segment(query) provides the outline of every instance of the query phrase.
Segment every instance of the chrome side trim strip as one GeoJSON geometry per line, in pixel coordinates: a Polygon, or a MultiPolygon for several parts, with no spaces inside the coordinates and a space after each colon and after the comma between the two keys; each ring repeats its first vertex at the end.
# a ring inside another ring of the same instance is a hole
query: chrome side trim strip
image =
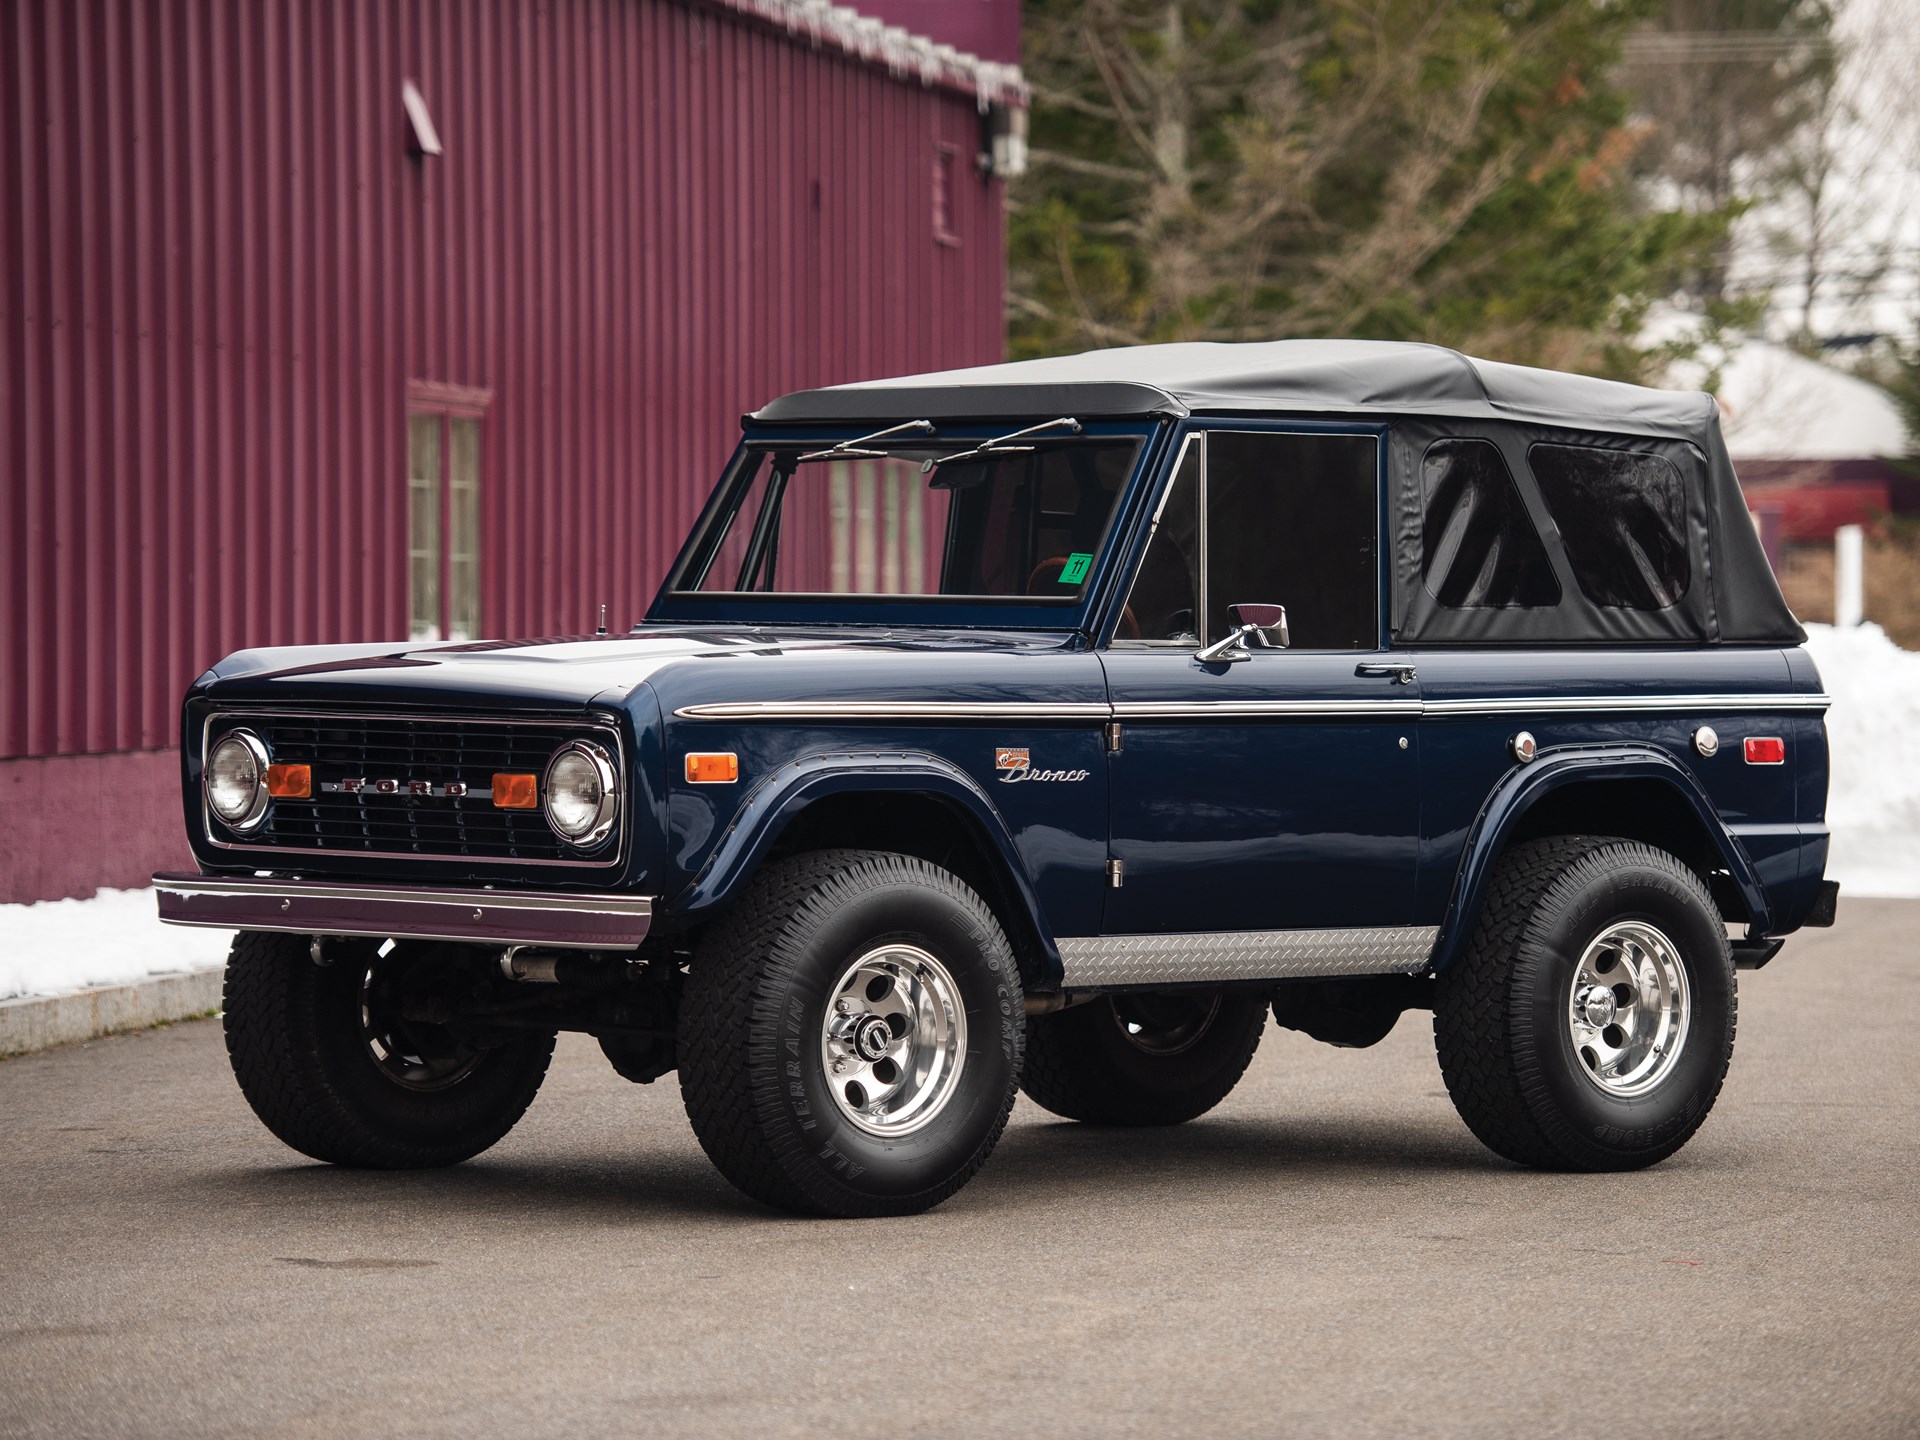
{"type": "Polygon", "coordinates": [[[1384,718],[1419,719],[1422,713],[1421,701],[1307,700],[1246,700],[1168,704],[1149,702],[1120,702],[1113,706],[1115,718],[1123,720],[1289,717],[1300,718],[1384,718]]]}
{"type": "Polygon", "coordinates": [[[652,898],[646,896],[413,887],[373,884],[348,885],[270,877],[161,874],[153,877],[160,920],[173,925],[372,938],[406,937],[488,945],[522,944],[581,949],[633,949],[645,938],[651,926],[652,898]]]}
{"type": "Polygon", "coordinates": [[[940,720],[999,719],[1011,721],[1278,718],[1387,718],[1406,719],[1548,714],[1788,712],[1828,710],[1832,698],[1825,694],[1720,694],[1716,695],[1527,697],[1481,700],[1234,700],[1185,702],[1059,702],[773,701],[706,703],[678,708],[676,718],[716,720],[940,720]]]}
{"type": "Polygon", "coordinates": [[[1619,696],[1521,697],[1484,700],[1422,700],[1423,714],[1438,717],[1547,713],[1668,712],[1688,713],[1744,711],[1782,712],[1803,710],[1824,711],[1831,706],[1831,697],[1825,694],[1768,694],[1648,695],[1619,696]]]}
{"type": "Polygon", "coordinates": [[[677,718],[753,720],[764,719],[842,719],[917,720],[988,719],[1028,720],[1059,719],[1102,721],[1111,718],[1111,707],[1105,702],[1048,702],[767,701],[710,703],[681,707],[674,712],[677,718]]]}
{"type": "Polygon", "coordinates": [[[1424,969],[1438,935],[1437,927],[1380,927],[1372,928],[1122,935],[1058,939],[1063,968],[1063,989],[1417,973],[1424,969]]]}

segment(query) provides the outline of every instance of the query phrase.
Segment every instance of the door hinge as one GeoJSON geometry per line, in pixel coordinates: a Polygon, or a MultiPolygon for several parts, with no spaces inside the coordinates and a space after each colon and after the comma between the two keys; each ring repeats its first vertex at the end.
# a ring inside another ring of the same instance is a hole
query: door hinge
{"type": "Polygon", "coordinates": [[[1110,888],[1121,888],[1124,881],[1124,861],[1119,859],[1111,859],[1107,866],[1110,888]]]}
{"type": "Polygon", "coordinates": [[[1110,721],[1105,724],[1105,745],[1108,753],[1117,753],[1123,750],[1123,738],[1121,721],[1110,721]]]}

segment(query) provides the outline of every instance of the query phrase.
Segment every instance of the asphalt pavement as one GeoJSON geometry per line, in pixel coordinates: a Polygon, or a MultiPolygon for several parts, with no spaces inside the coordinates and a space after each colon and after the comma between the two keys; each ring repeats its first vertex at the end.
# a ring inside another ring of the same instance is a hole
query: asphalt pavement
{"type": "Polygon", "coordinates": [[[1460,1125],[1443,1093],[1425,1015],[1409,1015],[1380,1047],[1342,1052],[1272,1028],[1245,1083],[1209,1118],[1162,1133],[1099,1131],[1054,1121],[1023,1101],[989,1169],[943,1208],[905,1221],[827,1222],[778,1217],[739,1197],[706,1165],[670,1081],[641,1088],[616,1078],[591,1042],[565,1036],[544,1092],[513,1135],[481,1159],[440,1173],[359,1174],[304,1163],[253,1121],[228,1073],[217,1022],[195,1022],[0,1063],[0,1434],[57,1436],[1189,1436],[1914,1436],[1920,1433],[1920,902],[1844,901],[1840,927],[1797,937],[1766,971],[1744,976],[1734,1067],[1715,1113],[1687,1150],[1653,1171],[1623,1176],[1532,1175],[1492,1158],[1460,1125]]]}

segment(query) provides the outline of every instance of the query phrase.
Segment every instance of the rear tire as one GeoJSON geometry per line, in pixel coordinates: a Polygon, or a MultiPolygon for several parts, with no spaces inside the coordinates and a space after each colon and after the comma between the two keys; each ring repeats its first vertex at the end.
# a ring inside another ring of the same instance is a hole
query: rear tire
{"type": "Polygon", "coordinates": [[[1264,1028],[1268,1001],[1264,992],[1169,992],[1112,995],[1029,1021],[1023,1091],[1040,1106],[1067,1119],[1113,1126],[1167,1126],[1191,1120],[1215,1107],[1238,1083],[1256,1050],[1264,1028]]]}
{"type": "Polygon", "coordinates": [[[1736,1026],[1735,977],[1723,923],[1700,877],[1672,855],[1639,842],[1599,837],[1558,837],[1519,844],[1499,862],[1469,949],[1437,981],[1434,1027],[1441,1068],[1455,1106],[1473,1133],[1495,1152],[1520,1164],[1547,1169],[1612,1172],[1647,1167],[1680,1150],[1709,1114],[1729,1066],[1736,1026]]]}
{"type": "Polygon", "coordinates": [[[1012,951],[996,918],[977,894],[951,874],[919,859],[889,853],[841,850],[808,853],[766,865],[700,945],[684,992],[676,1043],[682,1093],[695,1134],[719,1170],[745,1194],[775,1207],[806,1214],[859,1217],[917,1214],[953,1195],[985,1163],[1005,1127],[1021,1065],[1023,999],[1012,951]]]}
{"type": "Polygon", "coordinates": [[[531,1103],[547,1071],[555,1036],[537,1033],[486,1049],[466,1045],[442,1028],[398,1019],[398,997],[409,974],[449,961],[444,945],[399,945],[382,958],[377,941],[330,941],[328,966],[311,962],[308,937],[243,931],[232,946],[224,984],[224,1032],[233,1073],[256,1116],[286,1145],[317,1160],[345,1166],[394,1169],[448,1166],[484,1151],[508,1133],[531,1103]]]}

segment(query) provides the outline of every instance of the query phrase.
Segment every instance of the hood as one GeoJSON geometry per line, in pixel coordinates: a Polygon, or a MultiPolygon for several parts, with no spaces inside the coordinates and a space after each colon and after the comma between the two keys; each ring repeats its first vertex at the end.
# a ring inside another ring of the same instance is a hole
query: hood
{"type": "Polygon", "coordinates": [[[996,634],[973,631],[832,630],[777,627],[642,627],[628,634],[464,643],[363,644],[244,650],[227,657],[203,676],[198,689],[218,702],[331,703],[477,708],[506,703],[560,707],[618,704],[667,667],[686,661],[725,683],[714,662],[736,661],[756,670],[783,659],[799,665],[771,665],[775,670],[833,668],[841,658],[866,671],[885,656],[1032,653],[1057,652],[1063,644],[1060,635],[996,634]]]}

